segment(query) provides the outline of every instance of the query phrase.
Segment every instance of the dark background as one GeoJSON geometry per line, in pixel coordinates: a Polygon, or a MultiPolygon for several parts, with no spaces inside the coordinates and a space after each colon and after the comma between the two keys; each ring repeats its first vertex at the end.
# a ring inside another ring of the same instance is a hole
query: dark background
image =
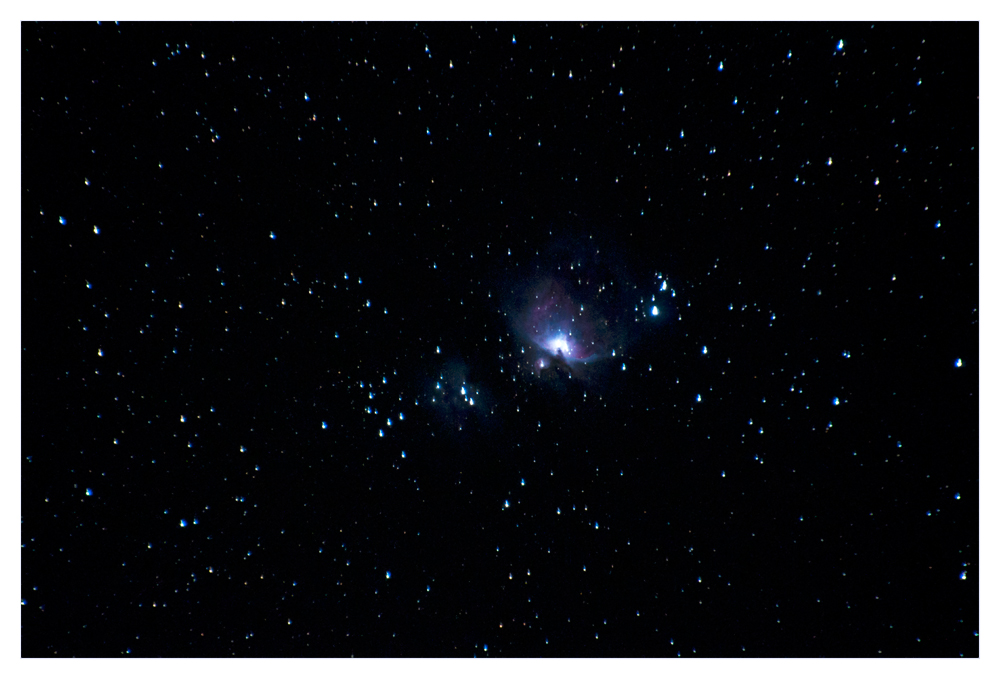
{"type": "Polygon", "coordinates": [[[27,656],[978,656],[978,24],[38,24],[22,26],[22,655],[27,656]],[[517,295],[566,263],[565,255],[595,261],[620,293],[622,350],[569,378],[532,371],[533,349],[514,331],[524,312],[517,295]]]}

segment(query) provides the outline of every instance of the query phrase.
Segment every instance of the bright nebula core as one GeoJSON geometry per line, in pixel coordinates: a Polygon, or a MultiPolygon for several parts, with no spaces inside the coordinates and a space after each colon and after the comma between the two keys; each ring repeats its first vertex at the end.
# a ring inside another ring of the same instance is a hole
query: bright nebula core
{"type": "Polygon", "coordinates": [[[551,352],[559,354],[560,353],[564,355],[569,355],[570,351],[570,347],[567,339],[564,336],[560,335],[553,338],[548,342],[548,348],[551,352]]]}

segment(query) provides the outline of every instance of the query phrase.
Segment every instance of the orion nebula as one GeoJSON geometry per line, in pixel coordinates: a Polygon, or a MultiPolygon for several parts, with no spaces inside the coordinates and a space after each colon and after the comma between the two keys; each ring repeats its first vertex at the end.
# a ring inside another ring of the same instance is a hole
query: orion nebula
{"type": "Polygon", "coordinates": [[[614,350],[610,329],[611,323],[600,311],[598,303],[604,291],[599,287],[594,291],[578,283],[574,286],[568,281],[551,278],[545,278],[537,285],[522,318],[521,333],[539,348],[555,357],[562,357],[568,362],[588,362],[599,359],[614,350]]]}
{"type": "Polygon", "coordinates": [[[515,332],[524,345],[525,365],[537,374],[554,372],[576,378],[592,374],[606,359],[621,358],[625,349],[628,325],[635,320],[631,298],[636,296],[615,256],[588,240],[563,239],[539,257],[529,276],[520,282],[520,290],[509,310],[515,332]]]}

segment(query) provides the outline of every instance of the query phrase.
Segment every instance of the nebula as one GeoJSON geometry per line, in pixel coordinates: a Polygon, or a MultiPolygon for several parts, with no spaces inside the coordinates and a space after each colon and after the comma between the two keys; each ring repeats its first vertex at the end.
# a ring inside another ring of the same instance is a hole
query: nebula
{"type": "Polygon", "coordinates": [[[597,293],[591,291],[577,290],[575,294],[568,290],[565,282],[555,279],[544,279],[536,288],[524,313],[522,334],[533,343],[553,356],[561,357],[570,363],[578,361],[587,362],[601,357],[607,350],[607,338],[600,331],[602,327],[607,327],[608,323],[596,315],[595,305],[597,293]]]}
{"type": "Polygon", "coordinates": [[[515,332],[527,351],[522,352],[536,373],[552,369],[561,374],[583,377],[585,372],[590,374],[602,359],[622,356],[629,322],[635,314],[629,312],[635,305],[628,301],[632,287],[627,282],[618,258],[609,254],[609,249],[598,248],[592,238],[578,239],[562,238],[538,259],[528,275],[518,282],[517,293],[508,308],[515,332]]]}

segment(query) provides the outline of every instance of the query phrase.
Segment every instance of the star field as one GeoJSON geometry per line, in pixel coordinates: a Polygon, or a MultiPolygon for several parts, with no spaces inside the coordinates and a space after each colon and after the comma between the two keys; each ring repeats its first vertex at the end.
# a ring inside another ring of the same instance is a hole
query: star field
{"type": "Polygon", "coordinates": [[[979,657],[978,111],[976,23],[365,23],[22,23],[22,246],[21,652],[24,657],[979,657]]]}

